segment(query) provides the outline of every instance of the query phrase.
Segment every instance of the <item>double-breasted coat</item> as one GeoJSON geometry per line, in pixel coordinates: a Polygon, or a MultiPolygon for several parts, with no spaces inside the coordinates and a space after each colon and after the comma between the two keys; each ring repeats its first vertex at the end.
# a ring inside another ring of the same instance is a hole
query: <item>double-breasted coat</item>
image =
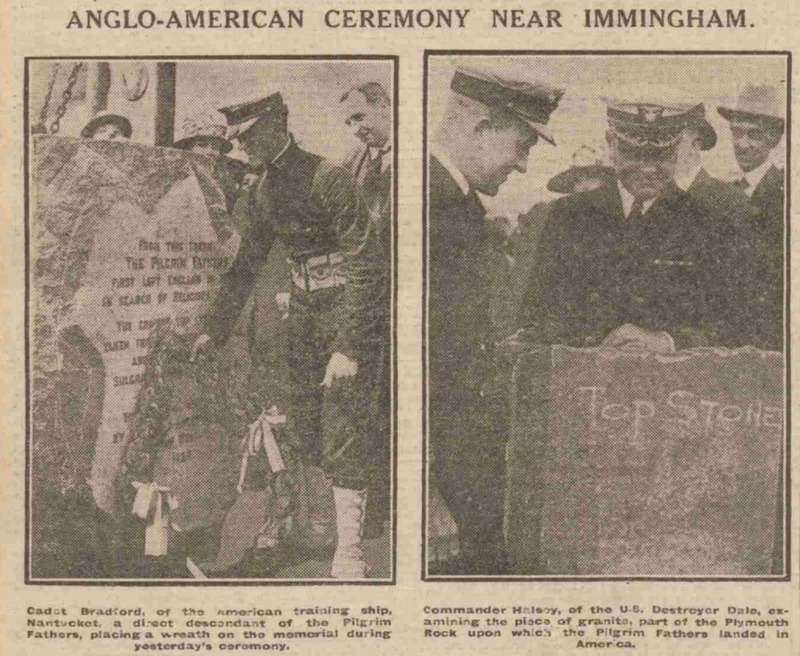
{"type": "Polygon", "coordinates": [[[483,551],[490,555],[502,540],[502,488],[505,433],[503,418],[491,389],[495,370],[491,312],[493,258],[504,256],[496,252],[483,205],[473,190],[465,194],[444,166],[433,155],[430,159],[428,209],[428,279],[427,330],[429,437],[434,479],[458,526],[462,547],[468,554],[483,551]]]}
{"type": "MultiPolygon", "coordinates": [[[[342,243],[358,223],[360,214],[360,201],[351,175],[345,168],[303,150],[291,139],[287,149],[275,160],[259,171],[257,180],[241,194],[233,211],[236,224],[245,226],[240,248],[234,263],[223,277],[215,309],[210,315],[207,332],[218,344],[226,341],[242,308],[254,287],[259,269],[265,264],[274,241],[279,238],[286,247],[293,265],[302,269],[311,259],[341,254],[342,243]]],[[[323,396],[321,385],[339,324],[338,313],[342,311],[342,284],[313,289],[292,285],[287,343],[290,380],[290,424],[301,448],[312,462],[320,462],[322,452],[322,436],[321,423],[323,396]]],[[[341,277],[332,264],[327,274],[341,277]]]]}
{"type": "Polygon", "coordinates": [[[614,329],[628,322],[650,331],[665,331],[672,336],[678,348],[722,343],[730,330],[730,258],[735,246],[735,231],[730,221],[720,216],[714,216],[690,195],[671,183],[640,219],[632,223],[625,217],[619,188],[613,183],[591,191],[563,198],[555,202],[539,245],[536,273],[527,292],[521,318],[533,341],[595,347],[614,329]]]}

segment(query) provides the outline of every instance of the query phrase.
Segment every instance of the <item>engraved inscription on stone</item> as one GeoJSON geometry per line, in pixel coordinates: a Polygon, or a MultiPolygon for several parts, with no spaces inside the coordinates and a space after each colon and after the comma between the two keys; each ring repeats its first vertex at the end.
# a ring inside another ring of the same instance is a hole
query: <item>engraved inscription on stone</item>
{"type": "Polygon", "coordinates": [[[105,374],[102,409],[91,467],[90,483],[99,507],[111,510],[114,483],[129,437],[130,419],[154,333],[161,327],[187,333],[198,333],[219,286],[220,279],[235,258],[239,243],[238,233],[228,227],[223,192],[210,183],[206,158],[181,151],[117,142],[87,141],[57,137],[37,137],[34,143],[32,190],[35,233],[33,237],[32,310],[34,318],[34,365],[40,381],[57,375],[64,358],[59,343],[66,331],[82,333],[84,343],[101,359],[105,374]]]}

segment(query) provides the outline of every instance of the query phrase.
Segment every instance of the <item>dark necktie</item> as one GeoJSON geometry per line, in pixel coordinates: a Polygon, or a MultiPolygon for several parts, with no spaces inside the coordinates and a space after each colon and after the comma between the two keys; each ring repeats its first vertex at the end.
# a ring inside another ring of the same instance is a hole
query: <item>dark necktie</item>
{"type": "Polygon", "coordinates": [[[643,214],[643,208],[644,200],[636,198],[634,201],[628,216],[628,223],[634,223],[640,220],[643,214]]]}
{"type": "Polygon", "coordinates": [[[377,192],[379,188],[380,178],[382,170],[383,151],[378,151],[374,158],[368,159],[363,185],[366,192],[371,195],[377,192]]]}
{"type": "Polygon", "coordinates": [[[368,151],[363,167],[364,171],[361,183],[361,195],[371,216],[376,219],[381,215],[382,207],[384,201],[381,186],[383,151],[378,151],[374,158],[370,158],[368,151]]]}

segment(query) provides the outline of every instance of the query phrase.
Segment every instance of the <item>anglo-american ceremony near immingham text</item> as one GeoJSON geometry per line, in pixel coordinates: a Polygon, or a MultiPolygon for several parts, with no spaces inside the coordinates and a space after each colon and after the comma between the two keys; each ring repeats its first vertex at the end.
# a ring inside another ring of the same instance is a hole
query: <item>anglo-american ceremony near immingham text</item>
{"type": "Polygon", "coordinates": [[[632,28],[661,29],[699,28],[704,29],[736,29],[753,27],[744,8],[706,8],[702,9],[658,8],[611,9],[603,8],[584,8],[568,15],[557,8],[541,8],[474,10],[465,8],[443,9],[424,8],[408,9],[370,9],[334,8],[317,12],[294,8],[206,9],[189,9],[165,11],[146,9],[72,9],[66,24],[66,29],[303,29],[306,25],[330,29],[465,29],[472,20],[476,26],[498,29],[572,28],[627,29],[632,28]]]}

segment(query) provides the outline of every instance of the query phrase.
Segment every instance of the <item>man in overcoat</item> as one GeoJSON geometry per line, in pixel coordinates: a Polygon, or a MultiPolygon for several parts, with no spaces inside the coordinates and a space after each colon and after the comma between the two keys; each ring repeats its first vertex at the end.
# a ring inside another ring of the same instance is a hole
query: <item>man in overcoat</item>
{"type": "Polygon", "coordinates": [[[751,263],[754,252],[751,235],[753,223],[756,219],[756,211],[740,187],[712,176],[704,166],[702,157],[704,152],[708,152],[715,148],[717,141],[717,133],[705,117],[705,106],[701,103],[690,110],[681,140],[678,146],[678,165],[675,178],[675,183],[707,212],[735,232],[734,246],[727,254],[727,266],[737,283],[727,286],[732,295],[728,303],[729,316],[727,321],[728,333],[723,336],[723,345],[731,347],[743,346],[748,343],[749,320],[743,323],[741,317],[750,312],[748,297],[742,293],[742,289],[749,289],[751,284],[747,277],[753,274],[751,263]]]}
{"type": "MultiPolygon", "coordinates": [[[[775,155],[785,131],[783,94],[776,87],[747,85],[742,89],[735,108],[718,107],[718,112],[729,122],[735,154],[742,176],[733,183],[749,197],[752,214],[744,234],[748,256],[737,283],[744,292],[744,301],[739,317],[739,333],[741,341],[768,350],[784,350],[785,312],[784,280],[785,276],[785,190],[784,171],[775,164],[775,155]]],[[[773,553],[773,574],[784,573],[783,516],[783,470],[782,466],[777,499],[776,537],[773,553]]]]}
{"type": "Polygon", "coordinates": [[[742,174],[733,184],[743,191],[749,198],[753,216],[748,225],[749,233],[746,238],[750,248],[749,266],[742,282],[749,292],[747,305],[751,311],[741,313],[741,326],[744,340],[760,348],[772,350],[782,350],[784,341],[785,197],[784,171],[775,165],[773,155],[781,142],[785,128],[782,99],[777,88],[768,86],[746,86],[741,90],[736,108],[718,107],[719,113],[729,122],[735,155],[742,174]]]}
{"type": "Polygon", "coordinates": [[[708,173],[703,164],[703,153],[711,151],[717,145],[717,135],[715,130],[705,117],[705,108],[703,103],[699,103],[687,113],[686,123],[678,147],[678,160],[675,181],[679,188],[685,191],[708,210],[729,218],[737,228],[742,227],[741,223],[749,220],[748,202],[744,193],[736,186],[714,177],[708,173]]]}
{"type": "Polygon", "coordinates": [[[338,519],[338,542],[332,568],[333,576],[341,578],[363,578],[368,575],[361,546],[361,537],[378,537],[389,514],[390,497],[391,413],[391,250],[392,228],[392,106],[390,97],[378,82],[369,82],[350,89],[339,98],[346,115],[345,122],[362,144],[344,162],[356,182],[363,210],[360,220],[347,237],[342,272],[346,279],[343,307],[337,336],[324,381],[326,387],[325,418],[325,468],[332,476],[338,519]],[[347,510],[355,507],[366,509],[358,515],[347,510]]]}

